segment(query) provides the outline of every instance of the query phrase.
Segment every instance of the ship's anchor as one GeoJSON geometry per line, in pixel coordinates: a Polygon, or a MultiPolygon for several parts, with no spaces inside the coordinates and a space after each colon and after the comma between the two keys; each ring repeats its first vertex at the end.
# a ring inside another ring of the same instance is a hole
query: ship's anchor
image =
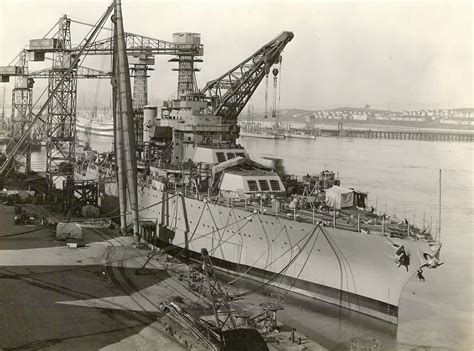
{"type": "Polygon", "coordinates": [[[433,248],[434,253],[429,253],[425,251],[420,253],[420,258],[421,264],[420,269],[426,267],[430,269],[434,269],[437,268],[443,264],[445,262],[440,260],[440,250],[442,245],[441,243],[436,247],[435,245],[431,245],[432,250],[433,248]]]}
{"type": "Polygon", "coordinates": [[[405,267],[408,273],[408,267],[410,264],[410,256],[411,256],[410,252],[404,245],[395,243],[396,242],[390,241],[389,242],[393,247],[397,248],[395,252],[395,256],[388,256],[392,258],[393,258],[399,269],[401,266],[405,266],[405,267]]]}

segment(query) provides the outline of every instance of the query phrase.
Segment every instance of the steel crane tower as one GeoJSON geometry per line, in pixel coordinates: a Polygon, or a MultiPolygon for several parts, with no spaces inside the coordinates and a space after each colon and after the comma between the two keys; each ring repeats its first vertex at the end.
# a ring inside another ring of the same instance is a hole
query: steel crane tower
{"type": "MultiPolygon", "coordinates": [[[[203,62],[199,57],[201,55],[192,55],[188,53],[183,53],[176,55],[178,56],[168,61],[171,62],[178,62],[178,68],[173,69],[173,71],[178,71],[178,78],[177,97],[178,99],[183,95],[197,92],[197,88],[195,80],[195,73],[200,70],[194,66],[196,62],[203,62]]],[[[173,34],[173,42],[180,45],[180,47],[184,49],[188,48],[199,47],[201,38],[199,33],[189,33],[182,32],[173,34]]]]}
{"type": "MultiPolygon", "coordinates": [[[[17,67],[19,67],[18,75],[15,76],[14,88],[12,90],[12,95],[11,130],[11,137],[14,142],[18,140],[24,132],[25,128],[31,123],[31,115],[33,94],[32,87],[33,89],[34,80],[28,76],[28,64],[27,51],[25,50],[20,51],[17,67]]],[[[30,141],[31,135],[28,135],[28,137],[24,144],[21,154],[25,157],[25,170],[27,173],[31,171],[31,146],[30,141]]]]}
{"type": "MultiPolygon", "coordinates": [[[[53,116],[48,116],[47,126],[49,139],[48,148],[47,166],[49,186],[53,188],[53,182],[61,177],[73,180],[73,167],[75,127],[75,115],[77,79],[77,69],[79,61],[86,48],[94,39],[110,14],[113,8],[114,3],[107,8],[95,27],[87,37],[85,43],[79,51],[73,55],[70,51],[70,20],[65,16],[60,19],[57,38],[49,39],[30,40],[30,50],[35,60],[44,60],[44,52],[54,52],[53,66],[49,75],[48,98],[36,114],[32,110],[30,113],[33,117],[31,121],[20,138],[6,154],[6,158],[0,169],[0,173],[4,173],[12,160],[20,153],[21,147],[26,140],[34,125],[38,120],[42,120],[42,114],[47,110],[53,116]]],[[[0,77],[3,82],[5,79],[3,67],[0,71],[0,77]]],[[[6,68],[12,75],[15,69],[6,68]]]]}
{"type": "MultiPolygon", "coordinates": [[[[49,72],[48,85],[48,94],[52,95],[54,87],[58,87],[56,92],[50,101],[48,107],[47,136],[48,136],[47,145],[46,172],[48,187],[52,191],[58,185],[62,188],[69,188],[74,178],[75,146],[76,129],[75,126],[76,119],[77,73],[77,66],[68,71],[72,62],[71,45],[70,19],[65,15],[58,20],[57,44],[60,49],[53,53],[53,62],[51,71],[49,72]],[[62,180],[63,184],[57,183],[62,180]]],[[[73,193],[69,192],[66,195],[67,207],[73,193]]]]}
{"type": "MultiPolygon", "coordinates": [[[[3,79],[2,82],[8,82],[10,77],[15,77],[15,84],[12,90],[12,108],[11,119],[12,123],[10,134],[12,139],[7,146],[7,153],[11,150],[14,145],[20,138],[31,122],[33,117],[32,111],[34,79],[40,79],[49,78],[52,68],[49,68],[31,72],[28,68],[28,60],[33,58],[36,61],[43,61],[45,56],[38,56],[36,51],[32,53],[36,55],[36,60],[34,55],[29,55],[28,50],[22,50],[18,56],[18,63],[14,66],[10,66],[0,67],[0,70],[8,71],[10,73],[2,75],[3,79]]],[[[85,67],[79,67],[77,71],[77,78],[94,79],[110,79],[111,72],[105,72],[85,67]]],[[[28,173],[31,169],[31,142],[29,134],[22,145],[22,151],[18,154],[25,157],[25,171],[28,173]]],[[[17,158],[16,162],[22,162],[17,158]]]]}
{"type": "MultiPolygon", "coordinates": [[[[32,95],[33,79],[28,76],[28,59],[26,50],[22,50],[17,56],[18,60],[15,65],[4,66],[0,67],[0,82],[7,83],[10,81],[10,77],[15,77],[14,86],[12,90],[11,119],[10,142],[7,146],[6,151],[8,152],[12,149],[14,144],[18,141],[31,121],[32,95]]],[[[20,157],[25,156],[25,168],[27,172],[30,170],[30,135],[28,135],[22,145],[16,161],[18,162],[20,157]]],[[[16,164],[12,164],[10,170],[16,166],[16,164]]]]}
{"type": "MultiPolygon", "coordinates": [[[[154,55],[176,55],[170,62],[178,62],[178,68],[173,70],[178,72],[178,88],[177,92],[178,98],[184,93],[197,91],[194,74],[198,70],[193,63],[202,61],[199,57],[204,55],[203,46],[200,41],[200,34],[196,33],[174,33],[172,42],[152,38],[131,33],[124,33],[124,38],[127,50],[127,55],[131,56],[129,62],[134,77],[133,100],[135,131],[135,138],[139,145],[143,139],[143,107],[148,104],[148,71],[152,70],[151,66],[155,65],[154,55]]],[[[109,37],[90,44],[87,48],[88,55],[111,55],[113,51],[113,37],[109,37]]],[[[81,47],[74,47],[71,52],[76,52],[81,47]]]]}

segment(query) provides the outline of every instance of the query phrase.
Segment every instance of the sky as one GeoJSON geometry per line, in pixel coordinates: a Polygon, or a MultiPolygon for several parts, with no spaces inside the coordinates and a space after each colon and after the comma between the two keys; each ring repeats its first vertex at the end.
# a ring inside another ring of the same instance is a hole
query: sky
{"type": "MultiPolygon", "coordinates": [[[[473,3],[448,1],[400,2],[237,1],[142,1],[122,0],[125,31],[170,41],[174,32],[200,32],[204,49],[204,62],[198,65],[202,69],[196,76],[200,87],[233,67],[283,31],[293,31],[294,39],[285,47],[280,78],[281,88],[279,106],[283,108],[315,109],[348,106],[399,109],[473,107],[473,3]]],[[[78,21],[94,23],[106,9],[110,1],[96,0],[47,1],[43,0],[0,0],[0,65],[7,65],[30,39],[42,38],[64,13],[78,21]]],[[[173,97],[176,92],[177,73],[170,70],[177,64],[167,62],[169,56],[156,56],[155,70],[151,74],[149,92],[151,102],[173,97]]],[[[110,82],[86,80],[79,83],[78,106],[92,102],[105,107],[109,102],[110,82]]],[[[84,60],[84,65],[99,69],[108,69],[109,59],[96,57],[84,60]]],[[[263,109],[265,85],[263,81],[251,101],[257,111],[263,109]]],[[[71,28],[73,43],[79,43],[89,28],[73,23],[71,28]]],[[[44,81],[36,81],[34,95],[39,96],[45,85],[44,81]]],[[[31,70],[46,68],[49,62],[29,64],[31,70]]],[[[270,82],[268,91],[271,98],[273,88],[270,82]]]]}

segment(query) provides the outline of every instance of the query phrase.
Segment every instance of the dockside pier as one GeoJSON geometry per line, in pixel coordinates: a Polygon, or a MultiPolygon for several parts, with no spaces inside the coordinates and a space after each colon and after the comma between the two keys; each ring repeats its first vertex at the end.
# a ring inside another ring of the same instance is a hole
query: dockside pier
{"type": "Polygon", "coordinates": [[[325,128],[318,129],[320,136],[346,137],[351,138],[380,139],[410,140],[429,141],[463,142],[474,142],[474,130],[446,130],[424,129],[399,129],[387,128],[365,129],[359,128],[343,129],[341,124],[336,128],[338,129],[325,128]]]}

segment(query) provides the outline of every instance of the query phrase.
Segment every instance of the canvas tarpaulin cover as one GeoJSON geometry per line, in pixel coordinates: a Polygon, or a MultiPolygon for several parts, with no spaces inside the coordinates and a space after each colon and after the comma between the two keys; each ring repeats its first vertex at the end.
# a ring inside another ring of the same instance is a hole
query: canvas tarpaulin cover
{"type": "Polygon", "coordinates": [[[336,209],[349,208],[354,206],[354,201],[355,191],[352,189],[345,188],[337,186],[333,186],[333,187],[326,190],[326,204],[331,207],[336,209]]]}

